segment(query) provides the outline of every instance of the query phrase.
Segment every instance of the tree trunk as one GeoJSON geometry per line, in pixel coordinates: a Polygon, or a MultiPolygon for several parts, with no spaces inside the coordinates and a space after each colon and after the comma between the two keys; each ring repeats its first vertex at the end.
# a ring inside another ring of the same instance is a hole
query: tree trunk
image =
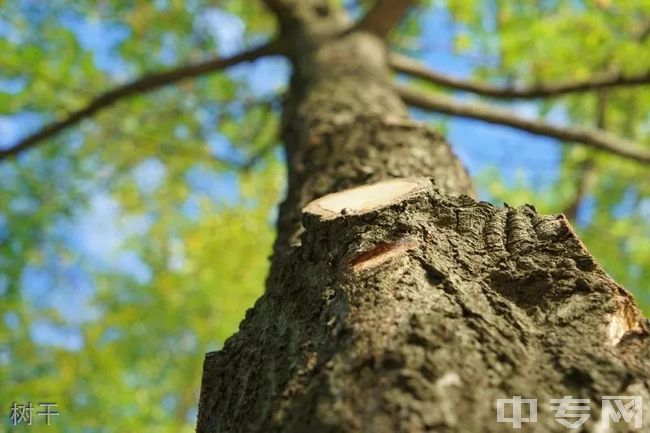
{"type": "Polygon", "coordinates": [[[278,17],[295,71],[284,111],[283,134],[289,169],[289,193],[280,208],[277,239],[266,291],[221,351],[206,354],[197,432],[510,432],[512,424],[497,423],[496,400],[516,396],[538,399],[538,421],[523,424],[521,431],[550,432],[566,431],[549,408],[549,399],[567,396],[591,400],[591,417],[584,426],[587,432],[631,431],[630,423],[612,423],[612,430],[601,429],[601,396],[640,395],[650,403],[650,327],[628,294],[594,262],[563,216],[540,216],[532,206],[499,208],[471,198],[473,189],[467,173],[439,134],[412,120],[391,85],[387,71],[385,42],[369,28],[359,27],[349,32],[345,14],[320,0],[269,0],[278,17]]]}

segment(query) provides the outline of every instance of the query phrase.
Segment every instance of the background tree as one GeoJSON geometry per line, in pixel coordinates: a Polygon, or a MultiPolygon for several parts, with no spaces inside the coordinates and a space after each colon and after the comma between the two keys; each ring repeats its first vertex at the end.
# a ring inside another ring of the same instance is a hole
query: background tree
{"type": "MultiPolygon", "coordinates": [[[[287,66],[278,62],[218,75],[221,68],[281,51],[281,44],[263,45],[275,37],[274,17],[256,3],[222,2],[217,7],[204,2],[101,2],[5,2],[2,14],[2,109],[5,134],[2,170],[2,286],[5,348],[1,349],[3,400],[54,400],[71,416],[57,420],[62,428],[72,431],[81,426],[103,430],[131,428],[192,429],[202,353],[216,348],[231,334],[247,306],[260,294],[271,240],[270,213],[282,190],[282,166],[275,148],[278,142],[278,85],[266,85],[268,71],[287,66]],[[238,57],[219,28],[246,28],[242,48],[262,46],[238,57]],[[224,60],[208,59],[217,50],[224,60]]],[[[639,303],[647,304],[648,245],[646,160],[648,93],[640,84],[647,82],[647,8],[637,2],[610,4],[604,2],[582,5],[462,1],[452,5],[434,4],[430,13],[449,20],[448,36],[457,51],[472,62],[474,78],[448,79],[396,54],[390,61],[395,70],[421,79],[398,89],[406,101],[426,109],[516,126],[565,141],[557,178],[542,185],[485,172],[480,186],[484,197],[516,204],[531,201],[543,212],[574,210],[582,237],[610,273],[636,292],[639,303]],[[443,99],[440,88],[508,99],[536,96],[534,103],[513,103],[514,110],[534,110],[546,121],[524,122],[512,114],[443,99]],[[592,124],[610,130],[615,136],[593,131],[592,124]]],[[[444,47],[427,47],[432,21],[413,14],[393,35],[393,51],[436,59],[444,47]]],[[[352,16],[363,17],[366,4],[347,4],[352,16]]]]}

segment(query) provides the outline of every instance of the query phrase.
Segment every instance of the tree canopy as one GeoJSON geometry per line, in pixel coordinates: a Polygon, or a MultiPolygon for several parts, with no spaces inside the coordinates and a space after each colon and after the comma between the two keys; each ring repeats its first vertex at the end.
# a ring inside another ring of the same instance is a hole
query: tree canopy
{"type": "MultiPolygon", "coordinates": [[[[61,431],[194,431],[203,353],[219,348],[263,290],[274,233],[275,207],[284,192],[284,163],[278,133],[283,90],[291,74],[272,15],[262,2],[183,0],[130,1],[0,0],[0,311],[0,394],[8,428],[11,402],[56,402],[60,415],[53,421],[61,431]]],[[[392,62],[402,96],[422,121],[431,122],[446,134],[477,180],[481,199],[512,204],[533,203],[542,213],[565,213],[604,268],[635,295],[640,306],[650,313],[650,85],[650,3],[631,0],[551,1],[437,0],[421,3],[391,35],[392,62]]],[[[373,1],[345,1],[352,18],[360,18],[373,5],[373,1]]]]}

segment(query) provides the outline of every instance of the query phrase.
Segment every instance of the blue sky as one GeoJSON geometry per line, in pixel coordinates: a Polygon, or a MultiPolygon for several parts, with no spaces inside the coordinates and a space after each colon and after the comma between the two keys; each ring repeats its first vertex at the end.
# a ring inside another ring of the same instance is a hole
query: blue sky
{"type": "MultiPolygon", "coordinates": [[[[557,176],[560,151],[557,141],[501,127],[463,119],[451,119],[448,124],[448,138],[456,152],[472,174],[477,175],[489,167],[497,166],[507,181],[513,182],[519,173],[536,189],[546,188],[557,176]]],[[[72,219],[55,224],[55,234],[66,237],[66,242],[95,270],[123,272],[134,277],[136,281],[145,282],[151,277],[151,272],[137,254],[122,249],[125,240],[135,234],[144,232],[151,222],[148,218],[126,218],[116,202],[99,190],[91,199],[89,209],[72,219]]],[[[21,281],[25,292],[36,304],[49,291],[57,295],[48,298],[51,305],[60,310],[73,324],[92,319],[98,313],[87,305],[93,290],[90,274],[77,264],[52,272],[52,266],[61,266],[59,262],[49,257],[46,251],[44,266],[26,268],[21,281]],[[62,281],[54,281],[54,274],[62,276],[62,281]]],[[[423,61],[437,70],[460,76],[471,76],[475,62],[453,53],[453,33],[458,30],[443,9],[434,9],[426,14],[422,44],[423,61]]],[[[83,47],[93,51],[96,65],[118,80],[125,80],[131,73],[112,49],[129,35],[122,28],[86,21],[72,14],[64,19],[64,24],[74,31],[83,47]]],[[[242,65],[231,69],[227,73],[248,83],[253,94],[263,96],[275,92],[286,83],[290,71],[286,60],[268,57],[250,65],[242,65]]],[[[203,17],[223,54],[232,54],[245,46],[245,27],[237,17],[215,10],[203,17]]],[[[236,177],[232,175],[219,176],[201,169],[189,171],[186,179],[193,191],[223,202],[236,199],[238,188],[236,177]]],[[[9,144],[38,127],[43,120],[39,116],[24,112],[16,116],[0,117],[0,146],[9,144]]],[[[32,337],[39,342],[46,342],[78,350],[83,344],[80,334],[72,327],[64,329],[52,327],[43,321],[32,325],[32,337]]],[[[143,191],[153,191],[165,177],[165,167],[155,159],[149,159],[135,169],[134,178],[143,191]]],[[[208,141],[217,155],[226,156],[232,150],[229,141],[220,134],[213,134],[208,141]]],[[[521,103],[510,107],[523,116],[534,116],[538,114],[533,103],[521,103]]],[[[415,113],[417,118],[439,120],[440,116],[415,113]]],[[[4,322],[9,326],[15,326],[15,318],[7,317],[4,322]]],[[[196,211],[190,201],[187,205],[188,214],[196,211]]],[[[170,52],[168,61],[172,64],[175,56],[170,52]]],[[[555,120],[561,121],[563,116],[559,112],[555,120]]],[[[5,88],[16,84],[4,83],[5,88]]]]}
{"type": "MultiPolygon", "coordinates": [[[[557,176],[560,151],[557,140],[537,136],[507,127],[489,124],[473,120],[453,118],[449,122],[449,128],[447,138],[472,175],[477,175],[487,168],[494,166],[498,167],[506,181],[514,181],[518,172],[526,176],[533,186],[540,189],[549,185],[557,176]]],[[[426,14],[421,43],[423,47],[421,60],[435,70],[455,76],[470,77],[476,64],[475,56],[458,55],[453,52],[454,34],[463,29],[455,24],[445,9],[435,8],[426,14]]],[[[534,117],[538,115],[537,107],[531,102],[520,102],[508,108],[522,117],[534,117]]],[[[455,96],[461,99],[472,100],[465,94],[459,93],[455,96]]],[[[447,118],[442,116],[427,115],[428,118],[447,118]]],[[[555,120],[562,121],[561,116],[556,116],[555,120]]]]}

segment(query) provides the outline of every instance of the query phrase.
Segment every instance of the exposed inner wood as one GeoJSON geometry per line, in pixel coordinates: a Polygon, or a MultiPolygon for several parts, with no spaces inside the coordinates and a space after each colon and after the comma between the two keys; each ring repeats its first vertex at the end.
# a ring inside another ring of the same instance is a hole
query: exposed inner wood
{"type": "Polygon", "coordinates": [[[361,214],[378,209],[404,199],[429,185],[429,180],[420,178],[407,179],[399,178],[354,188],[326,195],[309,203],[302,211],[321,216],[322,219],[331,219],[347,215],[361,214]]]}
{"type": "Polygon", "coordinates": [[[417,246],[416,241],[407,238],[392,242],[382,242],[370,249],[362,252],[357,255],[351,260],[348,263],[352,270],[359,272],[368,269],[373,268],[407,252],[409,250],[417,246]]]}
{"type": "Polygon", "coordinates": [[[625,299],[620,296],[617,300],[619,307],[614,313],[610,315],[607,330],[608,337],[611,344],[615,346],[620,342],[627,333],[632,332],[638,332],[642,330],[642,326],[639,322],[639,318],[638,313],[635,307],[631,305],[629,299],[625,299]]]}

